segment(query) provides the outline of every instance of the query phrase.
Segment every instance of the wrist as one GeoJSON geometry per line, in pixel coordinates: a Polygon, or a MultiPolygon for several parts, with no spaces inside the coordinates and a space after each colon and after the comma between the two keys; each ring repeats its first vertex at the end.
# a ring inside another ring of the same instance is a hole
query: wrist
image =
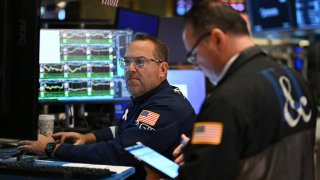
{"type": "Polygon", "coordinates": [[[56,142],[51,142],[47,143],[47,144],[44,151],[45,151],[46,156],[50,157],[48,158],[53,158],[53,154],[56,148],[57,144],[56,142]]]}
{"type": "Polygon", "coordinates": [[[52,158],[54,158],[54,155],[56,151],[59,147],[61,144],[56,144],[56,146],[54,150],[51,155],[52,158]]]}
{"type": "Polygon", "coordinates": [[[94,134],[92,133],[86,133],[88,134],[84,134],[85,143],[95,143],[96,142],[96,138],[94,134]]]}

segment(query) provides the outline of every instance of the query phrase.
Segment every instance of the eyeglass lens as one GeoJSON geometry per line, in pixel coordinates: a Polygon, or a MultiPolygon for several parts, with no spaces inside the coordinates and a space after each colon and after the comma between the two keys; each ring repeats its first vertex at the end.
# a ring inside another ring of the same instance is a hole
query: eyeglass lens
{"type": "Polygon", "coordinates": [[[125,57],[120,60],[120,64],[121,68],[125,68],[124,69],[128,67],[131,63],[132,62],[133,62],[135,66],[139,67],[143,67],[146,60],[146,58],[142,57],[125,57]]]}
{"type": "Polygon", "coordinates": [[[211,32],[206,32],[208,33],[205,33],[199,37],[191,49],[187,54],[186,59],[189,63],[194,64],[196,60],[196,53],[194,53],[194,51],[198,45],[203,39],[211,34],[211,32]]]}

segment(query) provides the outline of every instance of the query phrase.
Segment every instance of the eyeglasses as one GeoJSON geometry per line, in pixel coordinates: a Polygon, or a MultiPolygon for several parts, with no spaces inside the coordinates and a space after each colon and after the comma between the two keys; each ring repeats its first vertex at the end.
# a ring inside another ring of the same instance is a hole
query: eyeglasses
{"type": "Polygon", "coordinates": [[[124,69],[128,68],[128,67],[131,63],[132,61],[136,67],[140,68],[144,67],[145,63],[148,61],[152,61],[160,63],[163,62],[163,61],[155,59],[151,59],[141,56],[137,57],[126,57],[120,58],[120,67],[124,69]]]}
{"type": "Polygon", "coordinates": [[[196,60],[196,55],[198,54],[194,53],[193,52],[203,39],[208,36],[211,35],[211,32],[207,32],[200,36],[191,49],[187,54],[186,57],[186,59],[189,63],[194,64],[195,64],[196,60]]]}

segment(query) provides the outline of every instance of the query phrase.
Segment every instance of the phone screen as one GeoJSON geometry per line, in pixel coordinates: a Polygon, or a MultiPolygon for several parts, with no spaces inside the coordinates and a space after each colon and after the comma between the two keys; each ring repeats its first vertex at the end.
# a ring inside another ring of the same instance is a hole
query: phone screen
{"type": "Polygon", "coordinates": [[[171,178],[174,178],[178,176],[178,173],[179,165],[162,155],[150,148],[140,143],[138,143],[138,144],[124,148],[127,151],[142,161],[161,173],[171,178]]]}

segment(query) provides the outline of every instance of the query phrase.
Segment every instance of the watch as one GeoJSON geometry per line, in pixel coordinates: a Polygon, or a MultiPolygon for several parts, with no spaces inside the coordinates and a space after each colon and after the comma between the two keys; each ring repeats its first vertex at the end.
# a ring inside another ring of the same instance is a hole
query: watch
{"type": "Polygon", "coordinates": [[[46,145],[45,150],[45,152],[48,157],[52,158],[52,152],[55,150],[56,144],[55,142],[50,142],[46,145]]]}

